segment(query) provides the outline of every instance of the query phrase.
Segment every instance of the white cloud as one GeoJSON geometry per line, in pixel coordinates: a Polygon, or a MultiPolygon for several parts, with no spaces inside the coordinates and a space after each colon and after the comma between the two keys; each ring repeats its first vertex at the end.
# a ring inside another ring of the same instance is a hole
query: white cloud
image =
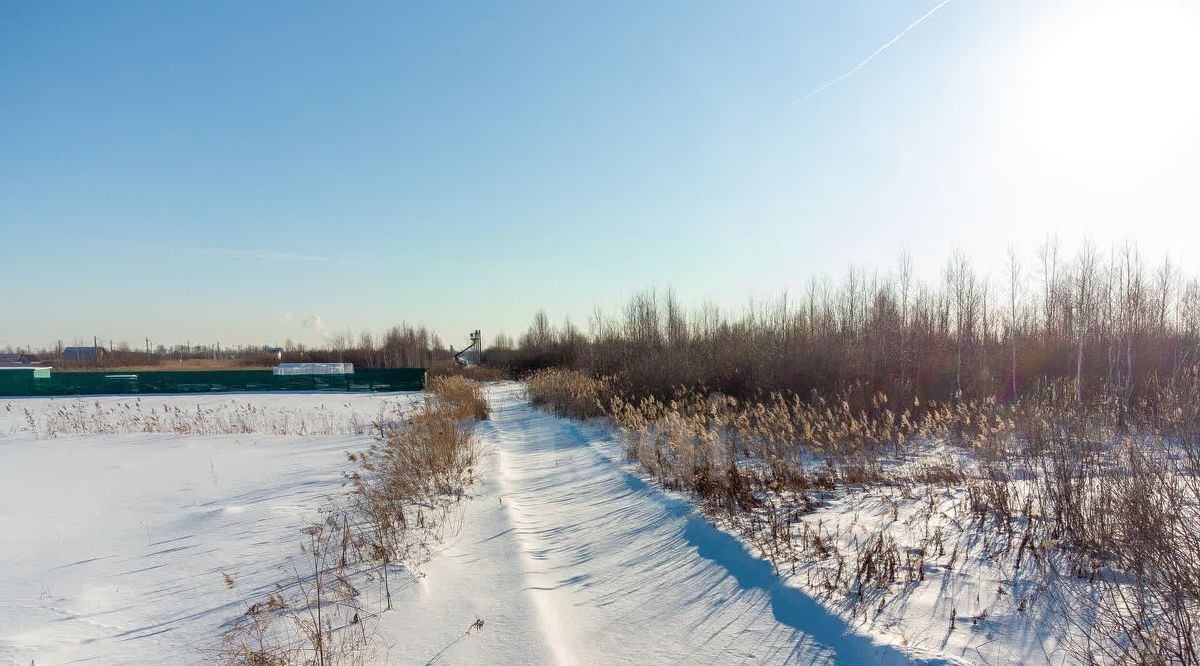
{"type": "Polygon", "coordinates": [[[301,320],[301,326],[305,328],[310,328],[315,331],[324,331],[326,327],[322,321],[320,316],[314,314],[308,318],[301,320]]]}

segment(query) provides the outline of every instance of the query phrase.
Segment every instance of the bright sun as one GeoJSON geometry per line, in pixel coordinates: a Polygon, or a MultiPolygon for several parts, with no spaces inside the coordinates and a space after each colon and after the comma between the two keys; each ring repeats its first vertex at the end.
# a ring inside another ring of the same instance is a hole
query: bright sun
{"type": "Polygon", "coordinates": [[[1122,2],[1084,3],[1069,19],[1047,27],[1028,54],[1029,94],[1022,124],[1030,151],[1047,167],[1122,171],[1167,166],[1179,159],[1195,159],[1200,133],[1200,3],[1182,0],[1127,0],[1122,2]]]}

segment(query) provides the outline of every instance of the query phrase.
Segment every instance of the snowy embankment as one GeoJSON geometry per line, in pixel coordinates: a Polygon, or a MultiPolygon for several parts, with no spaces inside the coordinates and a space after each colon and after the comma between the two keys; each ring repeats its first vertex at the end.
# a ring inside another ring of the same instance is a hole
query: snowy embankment
{"type": "MultiPolygon", "coordinates": [[[[623,461],[619,446],[605,431],[554,417],[530,407],[516,383],[489,387],[493,418],[476,429],[483,455],[477,481],[446,539],[417,575],[393,588],[394,610],[371,619],[378,664],[843,663],[975,662],[953,637],[927,630],[906,646],[895,626],[883,641],[867,637],[865,628],[791,584],[732,536],[711,526],[685,499],[648,484],[623,461]]],[[[344,452],[365,448],[370,438],[354,429],[377,415],[384,401],[416,403],[418,396],[298,395],[182,396],[153,400],[158,409],[207,412],[211,431],[239,426],[234,414],[252,413],[265,430],[322,434],[202,434],[120,433],[89,427],[73,406],[55,421],[47,420],[65,401],[14,399],[11,412],[0,399],[0,638],[0,662],[19,664],[213,663],[223,630],[252,600],[291,578],[301,530],[328,501],[344,494],[343,473],[351,468],[344,452]],[[65,434],[52,438],[30,434],[26,409],[43,428],[53,421],[65,434]],[[238,592],[225,588],[223,572],[238,580],[238,592]]],[[[146,426],[126,399],[104,398],[99,411],[146,426]]],[[[382,609],[377,589],[365,586],[363,607],[382,609]]],[[[913,615],[912,627],[942,621],[913,615]]],[[[94,400],[81,410],[95,412],[94,400]]]]}

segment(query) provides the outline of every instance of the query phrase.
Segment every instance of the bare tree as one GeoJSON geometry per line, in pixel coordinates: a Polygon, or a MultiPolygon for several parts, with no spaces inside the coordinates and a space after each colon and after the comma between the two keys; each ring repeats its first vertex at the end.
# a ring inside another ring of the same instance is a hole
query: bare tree
{"type": "Polygon", "coordinates": [[[1074,321],[1076,329],[1077,344],[1075,393],[1077,402],[1082,402],[1083,366],[1084,341],[1090,327],[1095,303],[1096,277],[1098,260],[1096,250],[1086,239],[1080,250],[1076,263],[1074,311],[1074,321]]]}
{"type": "Polygon", "coordinates": [[[1018,339],[1020,328],[1018,320],[1018,303],[1023,296],[1023,286],[1020,260],[1017,256],[1014,248],[1010,245],[1008,249],[1008,287],[1009,303],[1008,334],[1011,352],[1011,365],[1010,369],[1012,398],[1016,399],[1018,395],[1018,385],[1017,381],[1018,373],[1017,363],[1018,357],[1018,339]]]}

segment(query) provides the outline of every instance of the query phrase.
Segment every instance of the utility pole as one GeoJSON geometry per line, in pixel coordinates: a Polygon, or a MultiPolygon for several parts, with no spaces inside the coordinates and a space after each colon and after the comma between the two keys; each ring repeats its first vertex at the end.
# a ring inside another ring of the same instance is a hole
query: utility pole
{"type": "Polygon", "coordinates": [[[150,342],[148,337],[146,337],[145,340],[146,350],[146,354],[149,355],[150,353],[150,342]]]}

